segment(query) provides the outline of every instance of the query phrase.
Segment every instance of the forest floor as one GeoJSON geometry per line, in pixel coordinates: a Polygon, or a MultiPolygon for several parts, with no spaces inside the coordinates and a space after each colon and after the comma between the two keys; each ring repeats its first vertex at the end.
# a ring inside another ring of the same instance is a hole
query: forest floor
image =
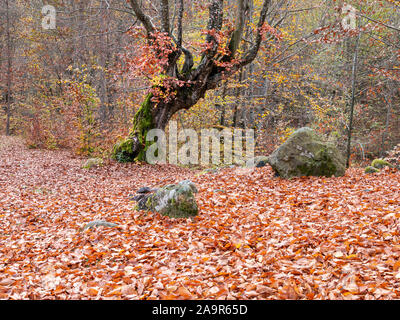
{"type": "Polygon", "coordinates": [[[5,299],[400,299],[400,173],[388,169],[373,175],[365,175],[362,169],[352,168],[341,178],[301,178],[290,180],[275,179],[269,167],[245,170],[231,168],[205,174],[169,165],[157,166],[113,163],[89,170],[81,169],[82,160],[65,151],[28,150],[19,139],[0,137],[0,298],[5,299]],[[144,186],[156,187],[190,178],[200,190],[196,195],[201,213],[193,219],[170,219],[155,213],[136,212],[129,196],[144,186]],[[99,219],[120,224],[122,228],[99,227],[79,232],[84,223],[99,219]]]}

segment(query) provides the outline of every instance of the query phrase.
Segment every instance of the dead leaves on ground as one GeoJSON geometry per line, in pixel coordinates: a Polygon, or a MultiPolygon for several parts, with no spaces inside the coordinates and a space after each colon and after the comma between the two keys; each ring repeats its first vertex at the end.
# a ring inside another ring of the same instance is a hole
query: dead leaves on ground
{"type": "Polygon", "coordinates": [[[170,166],[125,165],[113,164],[87,172],[79,167],[82,160],[73,158],[66,152],[29,150],[14,142],[1,145],[0,157],[0,298],[5,299],[398,299],[400,295],[399,190],[400,174],[389,169],[376,175],[363,175],[362,170],[350,169],[344,178],[301,178],[288,181],[275,178],[269,168],[249,170],[222,169],[218,174],[197,175],[191,171],[170,166]],[[200,192],[197,197],[202,214],[192,220],[173,220],[157,215],[134,211],[128,195],[143,186],[155,187],[183,180],[190,179],[196,183],[200,192]],[[104,220],[124,226],[120,229],[98,227],[79,233],[81,225],[92,220],[104,220]]]}

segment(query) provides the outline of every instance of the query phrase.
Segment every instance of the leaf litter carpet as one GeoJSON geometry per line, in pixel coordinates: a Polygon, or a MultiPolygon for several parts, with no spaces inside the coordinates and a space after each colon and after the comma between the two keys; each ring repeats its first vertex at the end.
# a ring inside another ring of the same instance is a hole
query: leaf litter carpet
{"type": "Polygon", "coordinates": [[[400,245],[399,241],[400,197],[399,193],[400,173],[389,169],[371,176],[364,174],[362,169],[350,169],[342,178],[301,178],[290,180],[275,179],[269,167],[248,170],[231,168],[205,174],[169,165],[108,164],[103,167],[87,170],[81,168],[82,160],[65,151],[28,150],[18,139],[0,137],[0,299],[396,299],[400,298],[400,245]],[[169,219],[158,214],[135,211],[129,196],[144,186],[156,187],[191,179],[200,190],[196,197],[201,213],[193,219],[169,219]],[[104,220],[118,224],[121,228],[100,227],[78,232],[84,224],[94,220],[104,220]]]}

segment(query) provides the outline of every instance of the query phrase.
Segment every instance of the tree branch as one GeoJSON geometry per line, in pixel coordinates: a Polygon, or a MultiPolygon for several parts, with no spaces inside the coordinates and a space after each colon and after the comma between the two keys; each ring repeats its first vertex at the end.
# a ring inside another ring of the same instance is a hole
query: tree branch
{"type": "MultiPolygon", "coordinates": [[[[223,21],[223,0],[212,0],[212,2],[209,8],[209,20],[207,29],[210,31],[220,31],[222,27],[223,21]]],[[[206,40],[207,42],[216,44],[217,42],[214,36],[210,34],[208,34],[206,40]]]]}
{"type": "Polygon", "coordinates": [[[161,20],[161,28],[162,32],[164,32],[168,34],[170,33],[170,29],[169,10],[169,1],[167,0],[160,0],[160,4],[161,20]]]}
{"type": "Polygon", "coordinates": [[[397,28],[393,26],[389,25],[377,20],[371,18],[359,13],[356,13],[357,16],[364,18],[370,21],[374,22],[383,26],[387,28],[391,29],[395,31],[400,32],[400,28],[397,28]]]}
{"type": "Polygon", "coordinates": [[[205,82],[209,75],[209,73],[213,67],[213,58],[217,52],[218,46],[218,41],[212,33],[222,30],[223,18],[223,0],[212,0],[209,9],[209,19],[207,29],[210,32],[207,34],[206,41],[207,43],[212,45],[212,48],[208,49],[202,56],[201,61],[198,67],[193,71],[189,77],[190,80],[199,80],[205,82]]]}
{"type": "Polygon", "coordinates": [[[242,37],[244,29],[246,12],[248,9],[248,0],[237,0],[237,13],[235,21],[236,25],[229,44],[229,48],[231,52],[231,55],[233,58],[236,52],[239,47],[242,37]]]}
{"type": "Polygon", "coordinates": [[[155,31],[155,28],[149,17],[143,12],[138,3],[137,0],[130,0],[130,3],[133,10],[138,19],[139,19],[145,28],[147,32],[148,36],[149,35],[155,31]]]}
{"type": "Polygon", "coordinates": [[[255,42],[253,46],[245,53],[244,57],[241,62],[240,65],[242,67],[252,62],[256,57],[260,47],[262,40],[262,26],[264,25],[268,11],[269,8],[271,3],[271,0],[264,0],[263,6],[262,8],[257,26],[257,30],[255,42]]]}

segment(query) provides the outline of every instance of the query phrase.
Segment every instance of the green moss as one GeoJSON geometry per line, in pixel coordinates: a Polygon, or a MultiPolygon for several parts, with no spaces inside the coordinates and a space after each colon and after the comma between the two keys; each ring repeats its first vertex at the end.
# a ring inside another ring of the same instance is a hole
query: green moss
{"type": "Polygon", "coordinates": [[[117,143],[114,147],[112,155],[112,158],[122,163],[127,162],[131,162],[134,160],[133,147],[133,140],[128,137],[128,138],[125,139],[117,143]]]}
{"type": "Polygon", "coordinates": [[[194,198],[193,192],[197,192],[197,189],[193,186],[181,183],[178,185],[171,184],[159,189],[147,199],[145,206],[147,211],[156,211],[165,216],[172,218],[186,218],[196,216],[198,213],[198,209],[195,197],[194,198]]]}
{"type": "Polygon", "coordinates": [[[146,136],[149,131],[154,128],[153,117],[152,111],[153,105],[152,100],[153,96],[152,92],[146,96],[145,100],[138,111],[135,115],[133,123],[133,128],[131,131],[131,135],[137,136],[143,148],[142,147],[137,155],[136,154],[135,160],[140,161],[146,161],[145,156],[146,152],[148,148],[151,144],[151,142],[146,142],[146,136]]]}
{"type": "Polygon", "coordinates": [[[388,162],[386,160],[380,159],[375,159],[374,161],[373,159],[371,166],[377,169],[381,169],[387,166],[392,167],[392,165],[388,162]]]}
{"type": "Polygon", "coordinates": [[[304,160],[304,161],[301,165],[297,166],[297,168],[303,176],[323,176],[330,177],[336,174],[337,169],[336,166],[329,155],[329,151],[326,146],[322,146],[321,149],[316,152],[314,158],[309,158],[304,160]]]}
{"type": "Polygon", "coordinates": [[[168,200],[168,205],[164,208],[166,209],[159,212],[164,216],[167,216],[171,218],[186,218],[190,217],[195,216],[198,214],[198,209],[194,198],[189,200],[189,199],[182,200],[182,199],[178,200],[172,197],[172,198],[168,200]]]}
{"type": "Polygon", "coordinates": [[[153,105],[152,99],[153,95],[151,93],[146,96],[145,100],[137,112],[134,117],[133,123],[133,127],[130,132],[129,136],[115,145],[113,150],[112,157],[116,160],[120,162],[132,162],[135,160],[141,161],[145,161],[145,154],[147,149],[151,144],[150,142],[146,142],[146,136],[149,130],[154,128],[152,111],[153,105]],[[138,137],[137,138],[142,146],[138,151],[134,150],[134,137],[138,137]]]}
{"type": "Polygon", "coordinates": [[[316,153],[316,167],[320,169],[319,170],[320,175],[329,177],[336,174],[337,170],[337,168],[331,157],[329,153],[328,147],[324,146],[316,153]]]}
{"type": "Polygon", "coordinates": [[[369,174],[371,173],[375,173],[379,172],[379,168],[378,170],[377,168],[372,166],[367,166],[369,167],[366,167],[364,172],[369,174]]]}
{"type": "Polygon", "coordinates": [[[145,99],[137,113],[135,114],[133,122],[133,126],[132,133],[135,134],[139,134],[139,140],[144,144],[146,135],[149,130],[153,129],[153,121],[152,108],[153,104],[151,100],[154,94],[148,94],[145,99]]]}

